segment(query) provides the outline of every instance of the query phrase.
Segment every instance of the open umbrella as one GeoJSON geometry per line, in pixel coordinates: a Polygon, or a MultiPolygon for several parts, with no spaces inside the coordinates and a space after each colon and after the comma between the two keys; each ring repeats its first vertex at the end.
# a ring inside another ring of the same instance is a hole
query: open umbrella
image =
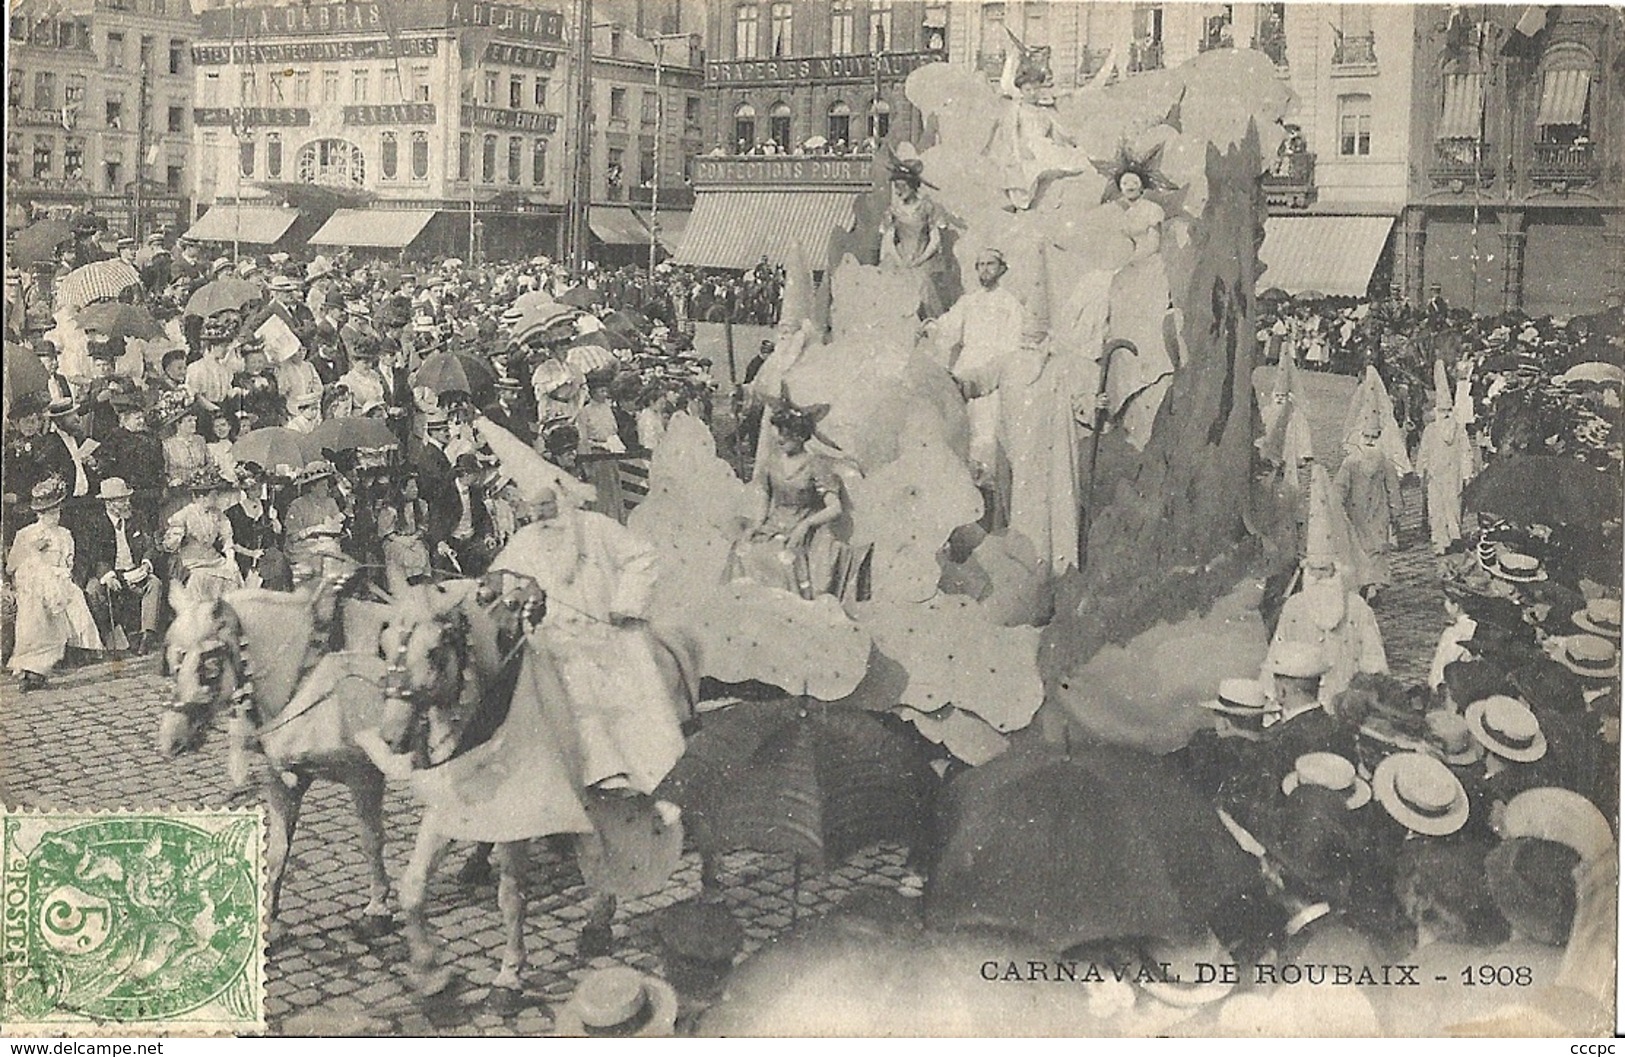
{"type": "Polygon", "coordinates": [[[263,292],[259,286],[249,281],[232,276],[225,276],[207,283],[195,291],[188,300],[184,310],[186,315],[206,318],[224,311],[239,311],[245,306],[262,300],[263,292]]]}
{"type": "Polygon", "coordinates": [[[1488,512],[1522,524],[1591,524],[1620,518],[1621,497],[1618,485],[1612,475],[1568,457],[1540,455],[1515,456],[1493,464],[1466,486],[1463,496],[1464,511],[1488,512]]]}
{"type": "Polygon", "coordinates": [[[75,309],[105,300],[116,300],[128,290],[141,285],[140,273],[130,264],[120,259],[107,259],[90,263],[69,273],[57,283],[54,289],[55,307],[75,309]]]}
{"type": "Polygon", "coordinates": [[[1591,361],[1579,364],[1571,368],[1558,377],[1559,381],[1574,383],[1595,383],[1601,385],[1617,385],[1625,384],[1625,369],[1608,362],[1591,361]]]}
{"type": "Polygon", "coordinates": [[[743,848],[787,854],[815,865],[830,864],[879,839],[917,840],[925,824],[935,780],[918,739],[887,726],[877,714],[829,705],[806,697],[740,703],[707,716],[658,793],[684,808],[684,823],[695,847],[708,854],[743,848]]]}
{"type": "Polygon", "coordinates": [[[1213,807],[1201,799],[1176,770],[1158,757],[1109,746],[1064,752],[1040,744],[1016,749],[960,775],[944,791],[941,815],[942,853],[925,892],[927,924],[939,928],[992,927],[1022,932],[1057,952],[1094,940],[1150,938],[1179,942],[1197,938],[1207,926],[1209,917],[1230,896],[1258,878],[1256,865],[1225,831],[1213,807]]]}
{"type": "Polygon", "coordinates": [[[97,332],[111,337],[138,338],[145,340],[156,340],[166,336],[163,328],[144,307],[120,302],[104,302],[87,306],[79,312],[78,319],[82,328],[88,332],[97,332]]]}
{"type": "Polygon", "coordinates": [[[360,449],[374,449],[398,446],[399,440],[384,421],[375,418],[350,416],[329,419],[316,426],[308,436],[311,449],[341,451],[360,449]]]}
{"type": "Polygon", "coordinates": [[[255,463],[266,471],[290,477],[320,455],[308,436],[283,427],[263,427],[244,434],[232,446],[232,456],[239,463],[255,463]]]}
{"type": "Polygon", "coordinates": [[[596,343],[573,346],[566,351],[566,362],[584,375],[600,370],[614,367],[620,362],[610,349],[596,343]]]}
{"type": "Polygon", "coordinates": [[[467,353],[443,350],[426,357],[410,381],[414,388],[428,388],[440,396],[454,392],[469,394],[478,404],[486,401],[494,394],[495,372],[485,361],[467,353]]]}
{"type": "Polygon", "coordinates": [[[591,308],[599,297],[598,292],[584,285],[577,285],[557,298],[560,303],[578,308],[586,309],[591,308]]]}
{"type": "Polygon", "coordinates": [[[36,353],[28,346],[8,341],[4,343],[4,386],[8,403],[16,397],[25,393],[48,390],[49,378],[36,353]]]}
{"type": "Polygon", "coordinates": [[[17,234],[9,251],[9,257],[14,265],[22,267],[55,259],[57,247],[74,237],[73,221],[66,219],[44,219],[26,227],[17,234]]]}

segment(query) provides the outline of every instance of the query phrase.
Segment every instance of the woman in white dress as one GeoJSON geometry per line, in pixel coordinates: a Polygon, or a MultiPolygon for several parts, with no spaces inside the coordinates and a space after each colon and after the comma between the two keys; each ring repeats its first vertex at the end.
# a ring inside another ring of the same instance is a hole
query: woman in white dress
{"type": "Polygon", "coordinates": [[[71,533],[61,525],[61,506],[66,497],[66,484],[54,476],[32,488],[31,505],[37,520],[17,532],[6,562],[16,593],[16,637],[9,668],[20,676],[22,692],[44,687],[47,675],[63,657],[68,646],[99,652],[104,647],[83,593],[73,579],[74,541],[71,533]]]}

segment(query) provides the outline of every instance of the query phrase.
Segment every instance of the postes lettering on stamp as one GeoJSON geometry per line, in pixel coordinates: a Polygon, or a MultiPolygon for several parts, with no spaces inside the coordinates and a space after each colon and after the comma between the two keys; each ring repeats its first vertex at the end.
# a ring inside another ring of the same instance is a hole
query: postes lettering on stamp
{"type": "Polygon", "coordinates": [[[148,813],[0,812],[0,1023],[9,1032],[66,1032],[126,1027],[181,1033],[248,1033],[264,1027],[263,874],[263,814],[256,809],[236,811],[172,811],[148,813]]]}

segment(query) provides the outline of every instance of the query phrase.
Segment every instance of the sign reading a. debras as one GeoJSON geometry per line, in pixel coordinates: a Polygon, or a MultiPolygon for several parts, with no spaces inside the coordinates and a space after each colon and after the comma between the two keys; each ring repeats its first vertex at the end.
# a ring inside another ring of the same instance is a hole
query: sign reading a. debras
{"type": "Polygon", "coordinates": [[[564,41],[564,16],[558,11],[518,5],[461,0],[365,0],[354,2],[208,9],[199,14],[204,38],[225,41],[271,36],[325,36],[335,34],[392,34],[401,30],[471,27],[495,29],[500,36],[537,44],[562,46],[564,41]]]}

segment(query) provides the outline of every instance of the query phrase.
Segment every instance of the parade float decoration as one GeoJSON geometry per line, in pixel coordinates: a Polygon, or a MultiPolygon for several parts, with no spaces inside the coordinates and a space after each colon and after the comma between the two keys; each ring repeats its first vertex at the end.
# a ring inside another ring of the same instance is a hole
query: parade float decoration
{"type": "Polygon", "coordinates": [[[1253,422],[1254,300],[1263,212],[1257,177],[1274,150],[1289,97],[1264,55],[1235,50],[1051,100],[1041,92],[997,88],[972,69],[937,63],[911,74],[906,90],[937,138],[916,157],[904,150],[877,160],[874,189],[857,202],[853,230],[833,233],[821,287],[792,260],[779,343],[757,378],[756,397],[821,408],[814,446],[839,464],[855,574],[846,593],[807,601],[781,589],[726,581],[727,560],[750,490],[716,454],[704,429],[678,418],[652,460],[649,496],[630,524],[662,549],[658,612],[698,627],[708,676],[736,683],[750,678],[821,700],[896,713],[966,763],[990,760],[1045,707],[1045,729],[1146,746],[1164,739],[1174,711],[1191,707],[1210,678],[1191,680],[1170,670],[1245,643],[1238,655],[1257,660],[1262,633],[1242,615],[1253,422]],[[997,247],[1026,314],[1020,347],[1011,349],[1001,377],[1001,439],[1011,461],[1007,527],[987,517],[967,450],[965,402],[930,333],[929,320],[984,247],[997,247]],[[1200,623],[1200,658],[1173,646],[1188,620],[1200,623]],[[1136,725],[1100,720],[1136,706],[1152,710],[1136,725]]]}

